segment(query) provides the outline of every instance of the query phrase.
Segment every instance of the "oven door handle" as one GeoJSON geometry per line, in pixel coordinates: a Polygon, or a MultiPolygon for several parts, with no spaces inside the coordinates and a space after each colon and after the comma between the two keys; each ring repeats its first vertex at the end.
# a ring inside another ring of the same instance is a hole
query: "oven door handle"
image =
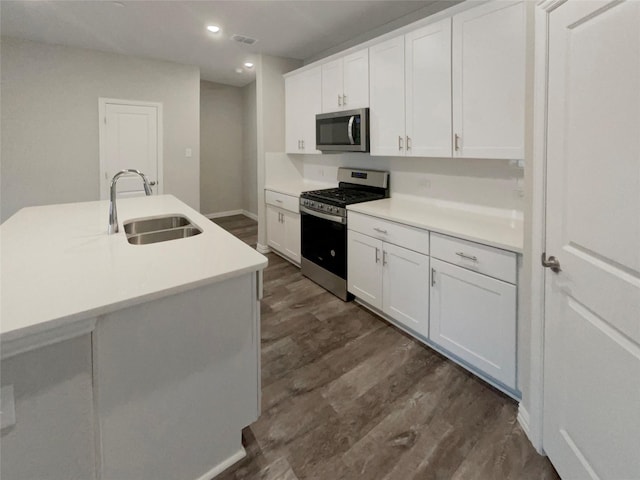
{"type": "Polygon", "coordinates": [[[327,214],[313,210],[311,210],[301,205],[300,206],[300,211],[308,214],[314,216],[327,220],[337,223],[346,224],[347,218],[339,216],[327,214]]]}
{"type": "Polygon", "coordinates": [[[355,143],[353,136],[353,124],[355,119],[355,115],[352,115],[349,120],[348,125],[348,137],[351,145],[354,145],[355,143]]]}

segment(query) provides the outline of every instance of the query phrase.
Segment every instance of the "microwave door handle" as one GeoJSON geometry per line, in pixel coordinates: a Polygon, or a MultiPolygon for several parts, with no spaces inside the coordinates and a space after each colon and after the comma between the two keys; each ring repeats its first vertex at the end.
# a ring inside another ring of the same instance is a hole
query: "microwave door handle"
{"type": "Polygon", "coordinates": [[[348,137],[351,145],[354,145],[355,143],[353,136],[353,126],[355,118],[355,115],[352,115],[349,120],[348,125],[348,137]]]}

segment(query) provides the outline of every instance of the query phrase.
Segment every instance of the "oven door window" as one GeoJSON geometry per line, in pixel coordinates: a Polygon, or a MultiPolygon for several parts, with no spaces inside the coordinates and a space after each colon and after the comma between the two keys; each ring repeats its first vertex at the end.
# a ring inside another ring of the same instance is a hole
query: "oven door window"
{"type": "Polygon", "coordinates": [[[317,143],[320,145],[332,145],[336,146],[345,145],[360,145],[361,141],[361,119],[360,115],[348,116],[318,120],[316,121],[317,137],[317,143]]]}
{"type": "Polygon", "coordinates": [[[346,267],[347,234],[346,225],[327,220],[302,212],[301,213],[301,244],[302,256],[306,259],[333,273],[341,278],[346,279],[346,267]]]}

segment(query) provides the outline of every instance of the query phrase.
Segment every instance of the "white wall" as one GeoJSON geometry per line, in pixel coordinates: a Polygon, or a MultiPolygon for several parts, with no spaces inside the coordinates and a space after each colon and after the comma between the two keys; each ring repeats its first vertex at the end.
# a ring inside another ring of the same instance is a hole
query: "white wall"
{"type": "Polygon", "coordinates": [[[258,211],[257,166],[257,126],[256,83],[255,81],[242,88],[243,104],[243,120],[242,124],[243,138],[243,157],[242,161],[243,195],[242,206],[243,210],[257,216],[258,211]]]}
{"type": "Polygon", "coordinates": [[[3,37],[1,43],[1,158],[1,217],[3,221],[22,207],[33,205],[99,200],[99,186],[98,97],[104,97],[159,102],[163,103],[164,171],[164,192],[173,194],[197,210],[200,206],[199,185],[200,156],[199,149],[199,69],[195,67],[76,48],[49,45],[3,37]],[[192,148],[192,158],[185,158],[185,148],[192,148]]]}
{"type": "Polygon", "coordinates": [[[200,95],[200,145],[201,149],[200,176],[201,211],[205,214],[209,214],[239,210],[243,209],[243,189],[245,188],[243,180],[243,116],[244,106],[242,89],[237,87],[202,81],[200,95]]]}
{"type": "Polygon", "coordinates": [[[521,214],[523,207],[523,198],[519,195],[524,170],[506,160],[434,158],[379,157],[360,153],[346,153],[331,155],[310,155],[304,156],[290,155],[292,162],[297,162],[296,157],[303,157],[304,167],[303,177],[308,180],[336,183],[337,170],[339,166],[387,170],[391,172],[390,179],[391,195],[410,195],[430,199],[481,206],[492,209],[511,210],[521,214]]]}
{"type": "Polygon", "coordinates": [[[1,431],[2,455],[0,478],[10,480],[54,479],[77,480],[90,480],[95,478],[94,418],[93,403],[91,335],[76,338],[11,357],[2,361],[2,386],[14,385],[16,424],[1,431]]]}

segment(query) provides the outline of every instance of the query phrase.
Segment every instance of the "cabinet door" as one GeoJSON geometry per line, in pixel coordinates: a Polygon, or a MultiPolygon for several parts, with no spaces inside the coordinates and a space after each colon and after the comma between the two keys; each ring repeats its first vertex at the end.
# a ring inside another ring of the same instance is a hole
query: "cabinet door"
{"type": "Polygon", "coordinates": [[[384,243],[383,248],[383,311],[393,319],[422,336],[428,337],[429,315],[429,257],[419,253],[397,246],[384,243]]]}
{"type": "Polygon", "coordinates": [[[321,113],[321,67],[319,66],[302,73],[302,85],[299,100],[302,110],[300,121],[302,148],[302,153],[307,153],[320,154],[321,152],[316,149],[316,126],[315,115],[321,113]]]}
{"type": "Polygon", "coordinates": [[[301,95],[302,81],[300,75],[296,75],[285,78],[285,147],[286,153],[301,153],[300,149],[302,134],[300,130],[301,122],[301,114],[300,105],[298,100],[301,95]]]}
{"type": "Polygon", "coordinates": [[[322,65],[321,69],[322,73],[322,113],[334,112],[343,109],[342,105],[343,89],[343,59],[340,58],[331,62],[322,65]]]}
{"type": "Polygon", "coordinates": [[[453,17],[453,114],[454,135],[458,135],[457,150],[454,144],[454,156],[463,157],[521,159],[524,155],[525,36],[526,32],[524,3],[494,1],[461,13],[453,17]]]}
{"type": "Polygon", "coordinates": [[[300,215],[292,212],[282,211],[284,227],[284,254],[288,256],[293,261],[300,264],[301,258],[300,259],[301,246],[300,215]]]}
{"type": "Polygon", "coordinates": [[[349,110],[359,108],[364,108],[369,106],[369,53],[367,49],[346,56],[343,60],[343,75],[344,83],[343,90],[342,109],[349,110]]]}
{"type": "Polygon", "coordinates": [[[448,18],[407,34],[405,38],[406,116],[406,155],[417,156],[450,157],[452,152],[452,140],[451,123],[452,119],[451,88],[451,19],[448,18]]]}
{"type": "Polygon", "coordinates": [[[348,291],[357,297],[365,301],[375,308],[382,309],[382,241],[373,238],[359,233],[349,230],[348,235],[347,257],[348,261],[347,277],[348,291]]]}
{"type": "Polygon", "coordinates": [[[370,141],[371,155],[388,155],[393,156],[404,155],[405,115],[404,62],[404,35],[374,46],[369,49],[370,73],[370,141]]]}
{"type": "Polygon", "coordinates": [[[511,388],[516,388],[516,287],[511,284],[431,258],[431,286],[430,327],[429,338],[453,354],[511,388]]]}
{"type": "Polygon", "coordinates": [[[267,242],[269,246],[283,253],[285,246],[285,234],[284,225],[282,222],[282,210],[267,205],[266,209],[267,219],[267,242]]]}

